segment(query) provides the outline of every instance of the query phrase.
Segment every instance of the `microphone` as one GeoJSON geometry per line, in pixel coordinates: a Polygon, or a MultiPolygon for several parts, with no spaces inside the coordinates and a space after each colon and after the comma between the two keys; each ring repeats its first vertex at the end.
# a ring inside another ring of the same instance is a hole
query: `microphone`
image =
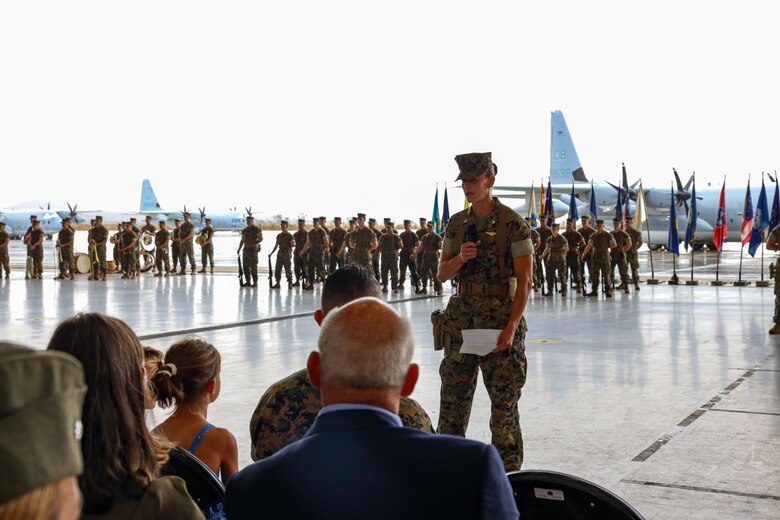
{"type": "MultiPolygon", "coordinates": [[[[466,242],[476,243],[477,239],[477,232],[475,224],[469,224],[467,228],[466,237],[466,242]]],[[[467,262],[466,268],[467,274],[473,274],[474,267],[474,263],[473,259],[467,262]]]]}

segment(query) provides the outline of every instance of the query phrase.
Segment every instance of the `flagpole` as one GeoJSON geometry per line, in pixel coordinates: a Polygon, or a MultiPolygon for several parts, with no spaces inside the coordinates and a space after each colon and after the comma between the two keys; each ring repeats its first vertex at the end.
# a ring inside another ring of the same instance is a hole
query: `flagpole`
{"type": "Polygon", "coordinates": [[[738,279],[739,280],[734,283],[735,286],[745,286],[748,284],[742,280],[742,265],[743,261],[744,243],[742,243],[741,246],[740,255],[740,259],[738,275],[738,279]]]}
{"type": "Polygon", "coordinates": [[[721,254],[721,251],[718,251],[717,257],[716,268],[716,279],[714,283],[711,285],[719,286],[723,284],[719,280],[719,266],[721,254]]]}
{"type": "MultiPolygon", "coordinates": [[[[649,223],[650,221],[649,216],[646,222],[647,236],[647,240],[648,250],[651,268],[651,278],[646,280],[647,285],[656,285],[660,282],[656,278],[655,280],[654,271],[653,252],[651,246],[649,223]]],[[[644,203],[644,198],[643,185],[640,179],[639,189],[643,200],[643,212],[647,213],[646,209],[646,205],[644,203]]],[[[641,219],[643,215],[639,215],[638,218],[641,219]]]]}
{"type": "Polygon", "coordinates": [[[719,245],[717,248],[716,275],[716,280],[710,284],[713,286],[723,286],[725,283],[719,280],[719,267],[723,244],[725,237],[723,231],[727,225],[725,213],[725,188],[726,176],[724,175],[723,183],[721,193],[721,198],[719,201],[719,213],[715,231],[713,238],[713,245],[719,245]],[[715,238],[716,234],[718,237],[717,244],[715,238]],[[721,215],[721,209],[723,212],[721,215]]]}
{"type": "Polygon", "coordinates": [[[678,280],[679,280],[676,273],[676,257],[677,255],[673,252],[672,251],[673,259],[673,275],[669,282],[669,285],[678,285],[678,280]]]}
{"type": "Polygon", "coordinates": [[[764,230],[762,230],[761,233],[762,242],[761,247],[761,276],[760,280],[756,284],[757,287],[769,287],[769,281],[764,279],[764,251],[765,247],[764,240],[764,230]]]}

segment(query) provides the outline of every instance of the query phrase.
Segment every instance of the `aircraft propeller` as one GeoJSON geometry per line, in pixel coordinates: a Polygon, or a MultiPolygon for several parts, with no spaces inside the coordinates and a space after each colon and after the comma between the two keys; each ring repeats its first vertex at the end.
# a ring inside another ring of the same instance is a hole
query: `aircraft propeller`
{"type": "Polygon", "coordinates": [[[66,203],[68,207],[69,211],[69,215],[73,220],[75,224],[79,224],[79,220],[77,210],[77,204],[72,205],[71,207],[70,203],[66,203]]]}
{"type": "Polygon", "coordinates": [[[246,212],[247,216],[252,216],[252,210],[251,212],[252,207],[250,205],[249,207],[245,207],[246,212]]]}
{"type": "MultiPolygon", "coordinates": [[[[689,211],[688,201],[692,198],[689,189],[694,181],[695,171],[691,176],[684,187],[683,187],[679,176],[674,167],[673,170],[677,186],[677,190],[675,197],[677,200],[677,205],[678,209],[682,205],[685,207],[686,215],[689,211]]],[[[697,196],[697,200],[702,200],[703,197],[697,196]]]]}
{"type": "Polygon", "coordinates": [[[204,222],[206,217],[205,206],[202,208],[198,208],[200,215],[200,221],[203,222],[204,222]]]}

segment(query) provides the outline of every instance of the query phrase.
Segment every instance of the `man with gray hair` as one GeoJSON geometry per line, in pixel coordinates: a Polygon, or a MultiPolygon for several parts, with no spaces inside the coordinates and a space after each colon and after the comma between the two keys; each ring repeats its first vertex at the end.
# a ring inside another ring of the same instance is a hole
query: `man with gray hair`
{"type": "Polygon", "coordinates": [[[397,415],[400,398],[411,394],[419,374],[419,366],[411,363],[414,347],[411,323],[382,301],[373,297],[358,299],[330,312],[323,321],[317,351],[310,354],[307,366],[312,384],[320,389],[324,406],[318,415],[313,426],[301,440],[235,474],[228,483],[225,500],[225,513],[232,520],[250,518],[429,519],[519,518],[519,514],[497,450],[492,446],[458,437],[434,435],[403,427],[397,415]]]}

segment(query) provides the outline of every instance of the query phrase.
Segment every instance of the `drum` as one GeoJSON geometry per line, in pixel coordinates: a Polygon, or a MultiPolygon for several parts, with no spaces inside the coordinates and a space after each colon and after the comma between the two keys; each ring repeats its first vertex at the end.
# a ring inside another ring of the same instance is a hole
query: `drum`
{"type": "Polygon", "coordinates": [[[84,253],[76,253],[74,256],[74,262],[76,270],[79,274],[86,274],[90,273],[90,260],[88,255],[84,253]]]}
{"type": "Polygon", "coordinates": [[[107,268],[109,272],[114,272],[116,267],[115,262],[112,260],[108,260],[107,263],[107,268]]]}
{"type": "Polygon", "coordinates": [[[148,252],[153,252],[155,249],[155,242],[154,244],[155,236],[144,233],[141,238],[141,244],[143,249],[148,252]]]}

